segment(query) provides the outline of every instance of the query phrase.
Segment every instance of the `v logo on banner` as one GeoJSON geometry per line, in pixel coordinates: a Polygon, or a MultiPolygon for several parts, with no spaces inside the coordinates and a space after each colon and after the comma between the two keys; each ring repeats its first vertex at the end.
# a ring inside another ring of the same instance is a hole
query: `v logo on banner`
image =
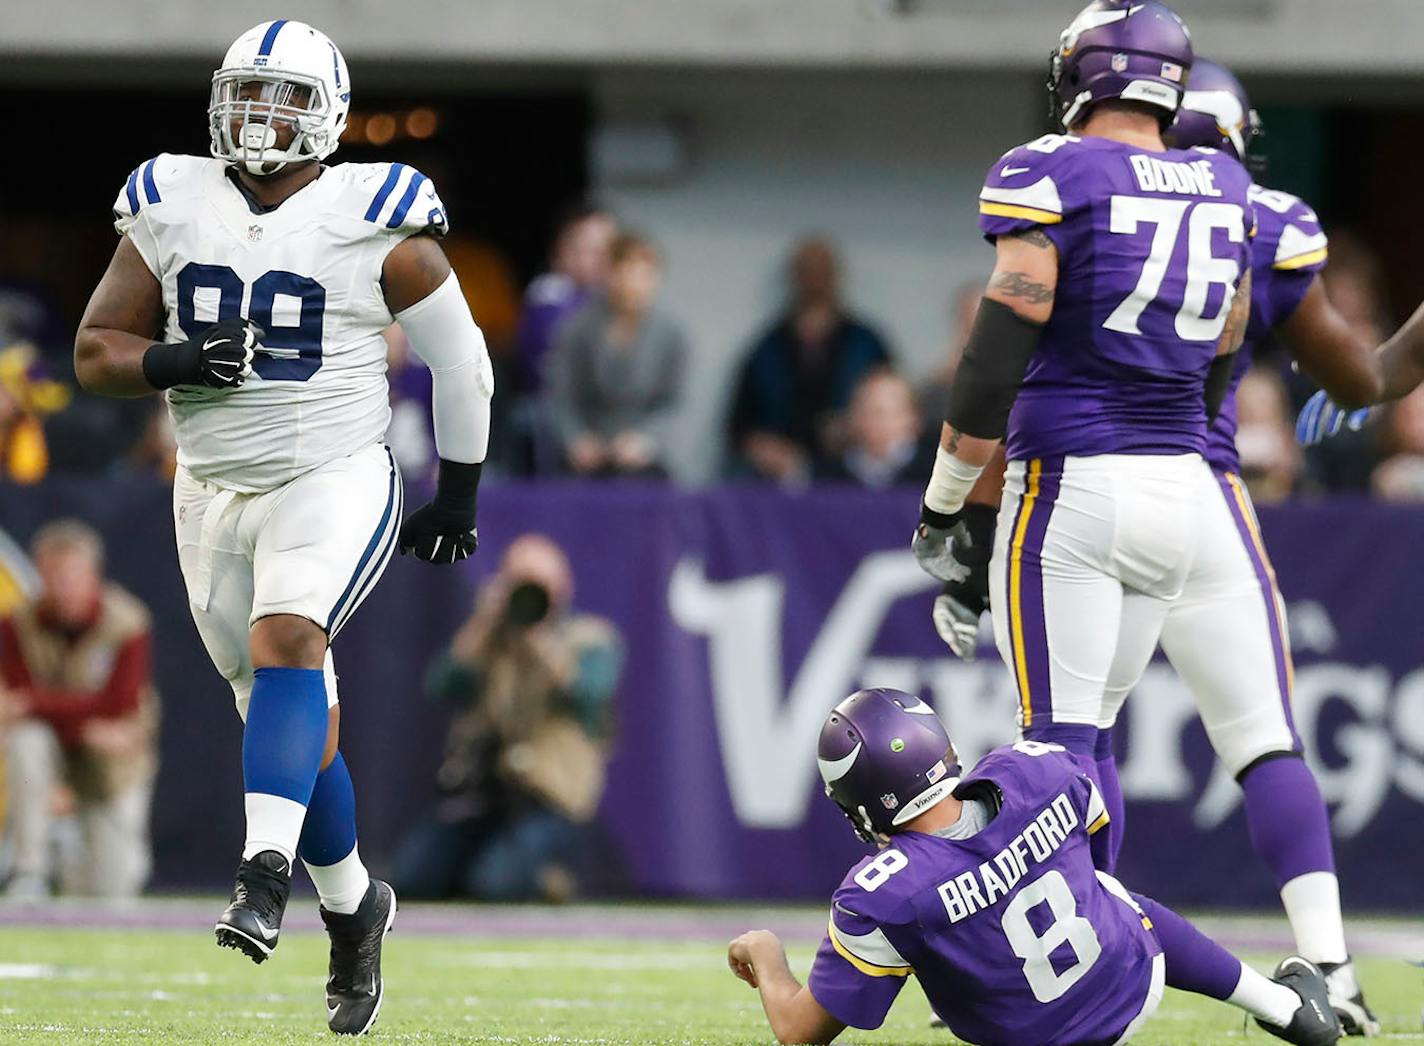
{"type": "Polygon", "coordinates": [[[835,603],[795,677],[788,699],[783,700],[782,634],[785,581],[775,573],[721,582],[708,581],[701,561],[687,557],[676,565],[668,588],[672,617],[684,630],[708,637],[712,689],[720,748],[734,810],[742,824],[757,828],[791,828],[804,820],[808,784],[814,773],[817,732],[830,708],[850,693],[888,610],[897,600],[933,587],[938,583],[921,571],[908,551],[875,552],[864,558],[835,603]]]}

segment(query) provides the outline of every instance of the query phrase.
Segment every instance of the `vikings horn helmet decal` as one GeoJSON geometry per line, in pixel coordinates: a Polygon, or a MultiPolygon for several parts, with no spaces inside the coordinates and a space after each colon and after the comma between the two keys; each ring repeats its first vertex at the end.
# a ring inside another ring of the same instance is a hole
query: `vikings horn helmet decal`
{"type": "Polygon", "coordinates": [[[836,705],[822,729],[818,744],[818,764],[828,796],[847,814],[859,839],[873,843],[952,794],[960,776],[957,755],[935,710],[915,696],[894,689],[868,689],[857,692],[836,705]]]}
{"type": "Polygon", "coordinates": [[[1163,3],[1122,0],[1093,0],[1062,33],[1058,49],[1052,54],[1048,86],[1052,103],[1052,116],[1070,130],[1082,119],[1093,104],[1110,99],[1134,101],[1159,107],[1164,128],[1180,105],[1194,59],[1189,32],[1179,17],[1163,3]]]}

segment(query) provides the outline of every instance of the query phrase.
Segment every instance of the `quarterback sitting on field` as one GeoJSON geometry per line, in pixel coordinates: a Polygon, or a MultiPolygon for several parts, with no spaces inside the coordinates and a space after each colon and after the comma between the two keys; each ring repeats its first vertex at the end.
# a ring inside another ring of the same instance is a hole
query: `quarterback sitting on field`
{"type": "Polygon", "coordinates": [[[294,862],[300,856],[317,890],[331,946],[326,1002],[330,1029],[356,1035],[368,1030],[382,1006],[381,946],[397,909],[391,888],[368,875],[357,851],[354,791],[338,746],[339,706],[330,642],[372,590],[397,547],[431,563],[452,563],[475,550],[476,489],[487,447],[492,374],[486,347],[438,241],[448,228],[445,210],[428,177],[403,163],[325,165],[346,126],[352,87],[344,57],[328,36],[301,22],[281,19],[256,25],[233,42],[212,81],[208,113],[212,157],[162,154],[135,167],[113,203],[120,244],[83,317],[75,347],[76,374],[86,390],[108,396],[165,395],[179,446],[173,506],[178,552],[194,622],[214,664],[231,686],[244,723],[243,762],[247,832],[230,904],[216,923],[217,941],[262,963],[276,947],[294,862]],[[436,497],[403,520],[401,476],[382,440],[390,419],[383,329],[396,321],[433,373],[436,444],[441,458],[436,497]]]}
{"type": "Polygon", "coordinates": [[[852,695],[835,708],[820,733],[818,762],[827,793],[845,812],[860,839],[880,849],[854,866],[833,897],[829,928],[804,987],[792,976],[779,940],[767,931],[751,931],[730,943],[728,959],[732,972],[758,990],[773,1032],[781,1043],[829,1043],[846,1027],[879,1028],[906,979],[914,974],[936,1013],[958,1037],[985,1046],[1102,1046],[1125,1042],[1154,1014],[1165,984],[1226,1001],[1252,1014],[1267,1032],[1291,1043],[1329,1046],[1341,1033],[1321,972],[1297,955],[1282,960],[1272,981],[1241,962],[1170,909],[1129,891],[1093,865],[1088,839],[1109,820],[1101,797],[1077,760],[1060,745],[1029,741],[993,750],[962,776],[953,747],[935,711],[909,693],[872,688],[852,695]]]}

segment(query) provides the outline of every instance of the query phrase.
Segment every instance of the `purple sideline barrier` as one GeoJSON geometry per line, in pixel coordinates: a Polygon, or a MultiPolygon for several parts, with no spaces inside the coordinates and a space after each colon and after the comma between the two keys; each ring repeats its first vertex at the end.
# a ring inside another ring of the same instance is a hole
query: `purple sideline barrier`
{"type": "MultiPolygon", "coordinates": [[[[816,731],[828,707],[860,685],[892,685],[919,691],[942,712],[966,760],[1011,737],[1014,699],[1010,680],[989,645],[973,665],[952,659],[928,625],[932,589],[906,551],[917,496],[820,488],[795,497],[752,486],[693,492],[638,485],[492,484],[482,495],[481,550],[471,564],[445,571],[399,558],[335,644],[343,698],[343,747],[358,783],[363,852],[381,868],[407,823],[427,807],[446,717],[419,694],[423,669],[468,608],[475,584],[515,534],[538,529],[562,543],[574,561],[580,608],[612,617],[625,633],[628,657],[618,705],[618,730],[602,822],[634,893],[704,897],[824,898],[861,851],[835,808],[822,798],[812,753],[816,731]]],[[[1296,720],[1332,808],[1341,875],[1348,906],[1399,909],[1424,905],[1424,843],[1416,831],[1424,789],[1424,612],[1419,599],[1424,511],[1330,501],[1262,511],[1262,522],[1290,609],[1297,662],[1296,720]]],[[[240,731],[227,688],[207,662],[187,613],[173,546],[168,489],[134,481],[60,478],[34,488],[0,488],[0,526],[22,541],[44,520],[71,513],[96,523],[109,541],[111,574],[149,603],[156,617],[156,665],[164,700],[163,757],[154,821],[159,887],[212,889],[225,885],[241,831],[240,731]]],[[[1275,888],[1250,851],[1235,786],[1213,762],[1187,693],[1166,664],[1157,662],[1129,702],[1119,742],[1129,810],[1121,878],[1171,904],[1270,906],[1275,888]]]]}

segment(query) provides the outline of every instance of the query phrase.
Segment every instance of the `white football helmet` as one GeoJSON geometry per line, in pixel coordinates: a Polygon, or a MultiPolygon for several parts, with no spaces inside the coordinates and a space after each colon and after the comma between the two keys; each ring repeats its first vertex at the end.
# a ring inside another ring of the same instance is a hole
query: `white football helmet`
{"type": "Polygon", "coordinates": [[[345,59],[327,35],[300,21],[280,19],[259,24],[241,35],[228,49],[221,67],[213,74],[209,114],[212,156],[241,164],[253,175],[272,175],[290,163],[324,158],[333,153],[346,126],[350,105],[350,83],[345,59]],[[291,129],[291,138],[284,148],[278,145],[284,126],[291,129]]]}

